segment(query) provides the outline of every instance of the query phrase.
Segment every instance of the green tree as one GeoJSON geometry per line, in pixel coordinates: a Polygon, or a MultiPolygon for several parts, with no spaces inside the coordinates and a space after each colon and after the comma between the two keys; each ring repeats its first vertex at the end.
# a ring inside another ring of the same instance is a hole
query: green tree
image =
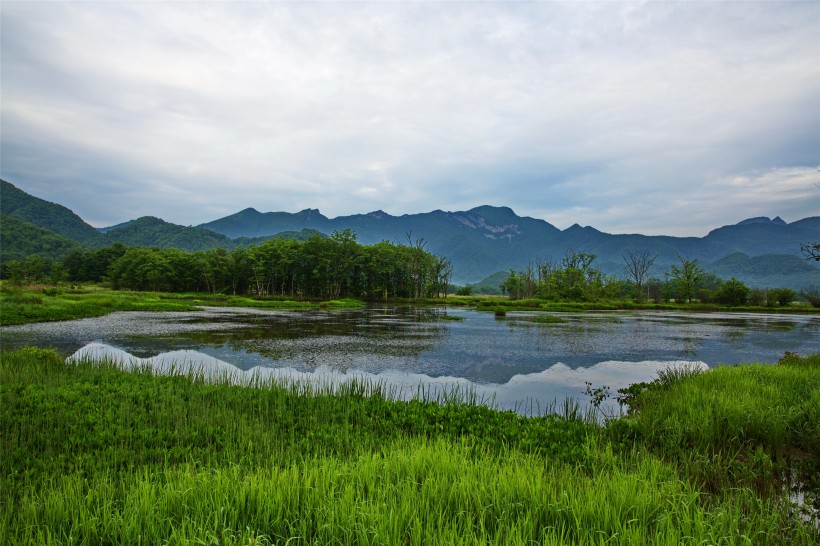
{"type": "Polygon", "coordinates": [[[796,298],[797,294],[795,291],[787,288],[775,288],[769,290],[768,295],[769,296],[768,301],[769,305],[775,305],[783,307],[788,306],[796,298]]]}
{"type": "Polygon", "coordinates": [[[725,282],[719,290],[716,297],[720,303],[733,306],[738,306],[745,305],[748,301],[750,290],[744,283],[732,277],[731,279],[725,282]]]}
{"type": "Polygon", "coordinates": [[[671,268],[671,274],[673,278],[678,297],[685,299],[690,303],[700,284],[704,275],[704,270],[697,265],[697,259],[688,260],[679,254],[677,255],[680,265],[673,264],[671,268]]]}

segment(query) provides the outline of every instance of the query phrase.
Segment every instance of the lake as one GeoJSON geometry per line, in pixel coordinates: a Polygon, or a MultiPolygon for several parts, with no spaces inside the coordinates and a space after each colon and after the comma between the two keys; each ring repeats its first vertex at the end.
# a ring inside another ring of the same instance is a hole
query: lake
{"type": "MultiPolygon", "coordinates": [[[[3,348],[11,349],[29,345],[54,348],[70,359],[109,356],[129,365],[149,365],[164,371],[173,365],[233,374],[238,379],[254,374],[289,381],[305,381],[326,385],[357,378],[383,383],[403,399],[416,395],[422,385],[428,393],[463,388],[500,408],[539,414],[552,403],[570,397],[587,404],[586,381],[594,387],[609,386],[612,392],[635,382],[652,380],[661,368],[685,362],[704,367],[751,362],[775,363],[787,350],[803,354],[820,353],[820,316],[661,312],[616,312],[560,313],[510,312],[503,318],[471,309],[373,306],[362,309],[341,311],[273,311],[245,308],[206,308],[197,312],[171,313],[118,312],[98,318],[0,328],[3,348]],[[535,322],[545,316],[561,318],[561,323],[535,322]]],[[[611,399],[604,406],[607,411],[617,410],[617,404],[611,399]]]]}

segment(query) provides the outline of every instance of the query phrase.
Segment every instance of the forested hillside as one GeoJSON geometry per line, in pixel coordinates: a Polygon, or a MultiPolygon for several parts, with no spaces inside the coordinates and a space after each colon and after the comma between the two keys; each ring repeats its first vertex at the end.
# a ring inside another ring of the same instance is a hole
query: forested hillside
{"type": "Polygon", "coordinates": [[[30,195],[4,180],[0,180],[0,213],[11,216],[81,243],[94,244],[101,238],[99,232],[85,222],[71,210],[61,205],[49,202],[30,195]]]}
{"type": "Polygon", "coordinates": [[[0,251],[1,263],[16,260],[23,260],[30,256],[34,256],[53,261],[62,260],[72,251],[82,247],[79,243],[69,238],[6,214],[0,214],[0,251]]]}

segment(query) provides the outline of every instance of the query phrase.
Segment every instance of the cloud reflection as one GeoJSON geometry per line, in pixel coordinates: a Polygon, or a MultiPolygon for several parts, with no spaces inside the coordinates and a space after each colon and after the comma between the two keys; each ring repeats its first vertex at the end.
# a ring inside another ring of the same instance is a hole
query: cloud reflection
{"type": "MultiPolygon", "coordinates": [[[[682,364],[695,365],[704,370],[709,367],[703,362],[679,361],[644,361],[638,362],[606,361],[587,367],[572,368],[562,363],[555,364],[540,372],[514,375],[508,382],[501,384],[476,383],[465,378],[450,376],[432,377],[428,375],[389,370],[376,374],[355,370],[341,372],[322,365],[310,372],[300,371],[290,367],[256,367],[244,370],[207,354],[192,350],[181,350],[161,353],[147,358],[140,358],[114,346],[96,342],[85,346],[66,359],[68,363],[103,360],[116,362],[124,369],[149,368],[160,374],[178,373],[183,374],[194,373],[208,378],[226,380],[242,385],[250,385],[257,381],[271,381],[284,385],[305,384],[320,388],[331,388],[353,380],[382,385],[397,398],[406,400],[418,396],[421,391],[435,398],[439,394],[456,391],[474,394],[477,399],[501,409],[510,409],[525,413],[540,414],[554,403],[573,397],[583,405],[589,403],[584,394],[587,381],[594,387],[608,386],[612,392],[636,382],[655,379],[659,370],[682,364]]],[[[618,411],[617,402],[608,399],[601,407],[607,413],[618,411]]]]}

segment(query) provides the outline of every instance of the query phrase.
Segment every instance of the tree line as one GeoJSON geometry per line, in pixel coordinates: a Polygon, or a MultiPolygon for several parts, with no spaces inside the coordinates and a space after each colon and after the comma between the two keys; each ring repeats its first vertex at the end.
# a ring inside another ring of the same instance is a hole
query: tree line
{"type": "MultiPolygon", "coordinates": [[[[520,270],[512,270],[499,288],[512,299],[535,298],[557,301],[594,301],[632,299],[637,302],[650,301],[657,303],[673,300],[690,303],[694,300],[704,303],[717,303],[734,306],[750,305],[757,306],[786,306],[797,298],[798,293],[788,288],[751,288],[735,278],[724,280],[698,266],[697,260],[678,255],[678,263],[672,264],[669,271],[664,273],[664,279],[649,276],[649,272],[657,256],[645,251],[641,252],[630,250],[622,256],[624,263],[624,274],[622,278],[604,275],[600,270],[594,267],[595,255],[571,250],[559,261],[539,261],[520,270]]],[[[798,294],[815,307],[820,306],[820,290],[816,288],[805,288],[798,294]]]]}
{"type": "Polygon", "coordinates": [[[3,275],[14,283],[27,284],[40,281],[107,282],[116,289],[179,292],[201,292],[332,299],[348,297],[372,299],[433,297],[447,295],[452,268],[448,260],[427,251],[425,241],[408,234],[407,245],[384,241],[370,246],[357,243],[356,235],[348,229],[328,236],[315,235],[304,241],[280,238],[247,247],[188,252],[172,248],[127,247],[117,244],[98,250],[75,250],[59,263],[33,257],[5,264],[3,275]]]}

